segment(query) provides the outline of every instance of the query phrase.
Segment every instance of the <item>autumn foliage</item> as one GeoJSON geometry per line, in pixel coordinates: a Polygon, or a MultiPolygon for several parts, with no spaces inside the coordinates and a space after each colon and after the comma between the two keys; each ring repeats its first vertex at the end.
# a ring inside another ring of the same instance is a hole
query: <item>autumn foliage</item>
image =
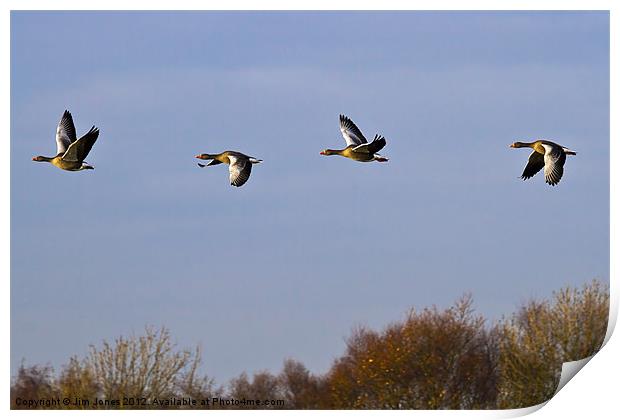
{"type": "MultiPolygon", "coordinates": [[[[256,400],[271,402],[271,405],[189,406],[185,405],[105,406],[99,408],[132,408],[369,409],[481,409],[518,408],[538,404],[551,398],[557,386],[563,362],[581,359],[595,354],[601,347],[606,333],[609,308],[609,291],[607,287],[595,280],[579,289],[568,288],[555,292],[551,300],[534,300],[523,305],[513,314],[491,325],[484,317],[475,313],[471,296],[464,296],[447,309],[427,308],[420,311],[412,309],[403,320],[389,325],[380,331],[359,327],[348,338],[346,352],[334,361],[329,371],[321,375],[313,374],[300,361],[285,360],[281,373],[259,372],[251,377],[244,373],[230,381],[227,386],[215,387],[213,379],[200,373],[200,348],[177,350],[167,330],[147,328],[143,336],[123,338],[95,347],[82,359],[73,356],[56,376],[51,366],[21,366],[13,379],[11,389],[11,408],[27,408],[15,403],[17,398],[37,400],[51,399],[69,395],[92,401],[97,399],[118,400],[127,395],[146,395],[166,399],[184,396],[201,401],[216,395],[229,401],[256,400]]],[[[36,407],[41,408],[96,408],[92,406],[36,407]]]]}
{"type": "Polygon", "coordinates": [[[607,330],[609,306],[609,289],[596,281],[581,289],[566,288],[554,293],[552,301],[532,301],[520,308],[513,316],[500,324],[500,349],[499,367],[501,375],[499,383],[499,407],[530,406],[542,403],[552,397],[557,387],[563,362],[583,359],[596,353],[601,347],[607,330]]]}
{"type": "Polygon", "coordinates": [[[474,315],[470,298],[463,298],[453,306],[443,311],[433,308],[418,312],[412,311],[404,321],[389,326],[380,333],[359,328],[349,339],[346,354],[335,362],[328,375],[334,407],[343,408],[390,409],[477,409],[494,407],[497,393],[497,381],[496,362],[497,347],[484,326],[483,317],[474,315]]]}

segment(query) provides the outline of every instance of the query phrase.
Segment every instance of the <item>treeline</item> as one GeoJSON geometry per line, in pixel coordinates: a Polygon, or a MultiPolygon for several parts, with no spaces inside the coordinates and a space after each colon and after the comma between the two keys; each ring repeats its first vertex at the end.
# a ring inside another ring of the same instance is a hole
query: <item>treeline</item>
{"type": "Polygon", "coordinates": [[[51,366],[21,366],[11,385],[11,408],[76,409],[111,408],[133,409],[137,408],[202,409],[216,408],[353,409],[490,409],[517,408],[535,405],[551,398],[558,384],[562,363],[591,356],[600,349],[606,332],[609,308],[609,287],[594,280],[580,288],[566,288],[554,293],[551,300],[533,300],[493,325],[474,312],[471,296],[465,296],[446,309],[428,308],[421,311],[411,310],[405,318],[379,331],[358,327],[349,337],[345,354],[335,360],[326,374],[312,374],[300,361],[286,360],[280,373],[275,374],[265,371],[249,376],[244,373],[224,386],[216,386],[212,378],[199,374],[201,359],[200,348],[177,350],[167,329],[146,329],[144,336],[117,339],[111,343],[104,341],[100,347],[92,346],[88,355],[83,358],[72,357],[57,375],[51,366]]]}

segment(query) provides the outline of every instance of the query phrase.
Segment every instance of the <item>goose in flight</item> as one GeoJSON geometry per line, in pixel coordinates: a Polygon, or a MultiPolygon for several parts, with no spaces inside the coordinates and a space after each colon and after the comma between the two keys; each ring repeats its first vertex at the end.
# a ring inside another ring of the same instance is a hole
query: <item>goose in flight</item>
{"type": "Polygon", "coordinates": [[[372,161],[387,162],[388,158],[382,156],[376,153],[386,145],[386,141],[384,137],[380,135],[375,135],[373,141],[369,143],[356,125],[346,116],[340,114],[340,130],[348,146],[344,149],[336,150],[330,149],[326,149],[320,152],[321,155],[338,155],[361,162],[368,162],[372,161]]]}
{"type": "Polygon", "coordinates": [[[563,175],[565,161],[567,155],[576,155],[576,152],[550,141],[544,140],[537,140],[533,142],[516,142],[510,145],[511,148],[523,148],[528,147],[534,149],[530,155],[526,166],[521,177],[524,181],[532,177],[544,168],[545,183],[555,186],[559,183],[563,175]]]}
{"type": "Polygon", "coordinates": [[[245,184],[249,178],[251,173],[252,165],[262,162],[262,160],[234,151],[226,151],[219,154],[200,154],[194,157],[204,160],[210,160],[212,161],[205,165],[198,163],[198,166],[203,167],[221,164],[221,163],[229,164],[229,177],[231,186],[239,187],[245,184]]]}
{"type": "Polygon", "coordinates": [[[76,133],[71,113],[67,110],[65,110],[56,130],[57,153],[55,157],[36,156],[32,158],[33,161],[42,162],[49,162],[53,165],[61,169],[69,171],[78,171],[88,169],[93,169],[95,168],[84,161],[98,137],[99,133],[99,129],[94,126],[85,134],[79,139],[76,138],[76,133]]]}

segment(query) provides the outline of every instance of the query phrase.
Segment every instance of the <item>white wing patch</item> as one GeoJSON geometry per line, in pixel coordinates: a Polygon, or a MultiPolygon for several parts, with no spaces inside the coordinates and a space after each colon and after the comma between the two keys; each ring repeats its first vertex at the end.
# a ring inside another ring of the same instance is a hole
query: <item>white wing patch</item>
{"type": "Polygon", "coordinates": [[[543,148],[544,146],[545,152],[545,156],[554,150],[553,146],[543,143],[542,144],[543,148]]]}
{"type": "Polygon", "coordinates": [[[344,115],[340,115],[339,119],[340,121],[340,130],[342,135],[346,142],[347,146],[354,146],[359,145],[363,143],[367,143],[367,141],[359,129],[352,120],[344,115]]]}
{"type": "Polygon", "coordinates": [[[76,136],[75,129],[72,118],[71,114],[67,111],[65,111],[58,124],[56,132],[57,154],[64,154],[71,144],[76,141],[76,136]]]}
{"type": "Polygon", "coordinates": [[[230,162],[229,165],[229,178],[231,185],[238,187],[242,186],[249,178],[251,171],[251,164],[248,159],[240,158],[233,155],[228,156],[230,162]]]}
{"type": "Polygon", "coordinates": [[[364,143],[364,141],[355,135],[355,134],[343,127],[340,127],[340,130],[345,141],[348,147],[352,145],[355,146],[364,143]]]}
{"type": "Polygon", "coordinates": [[[566,156],[562,149],[542,144],[545,149],[544,162],[545,164],[544,169],[545,181],[551,185],[555,185],[559,183],[563,175],[563,167],[566,156]]]}
{"type": "Polygon", "coordinates": [[[229,162],[229,166],[231,166],[236,165],[239,160],[239,158],[237,156],[230,154],[229,153],[228,157],[230,164],[229,162]]]}

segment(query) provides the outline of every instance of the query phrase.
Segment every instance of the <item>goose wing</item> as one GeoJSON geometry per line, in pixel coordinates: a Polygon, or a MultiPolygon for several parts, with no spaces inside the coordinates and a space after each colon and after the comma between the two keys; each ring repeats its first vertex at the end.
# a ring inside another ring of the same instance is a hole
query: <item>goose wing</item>
{"type": "Polygon", "coordinates": [[[67,149],[72,143],[76,141],[76,134],[74,125],[71,113],[67,110],[65,110],[57,127],[56,134],[57,154],[64,154],[67,149]]]}
{"type": "Polygon", "coordinates": [[[98,137],[99,133],[99,129],[93,126],[87,133],[78,140],[71,143],[61,159],[69,161],[82,162],[87,156],[98,137]]]}
{"type": "Polygon", "coordinates": [[[379,135],[376,135],[371,143],[364,143],[360,145],[353,148],[352,150],[360,152],[368,153],[373,154],[377,153],[380,150],[386,145],[386,141],[384,137],[379,135]]]}
{"type": "Polygon", "coordinates": [[[537,173],[545,166],[544,155],[534,150],[530,155],[526,166],[521,176],[522,180],[526,180],[532,177],[537,173]]]}
{"type": "Polygon", "coordinates": [[[367,143],[367,141],[357,126],[347,117],[343,115],[340,115],[340,130],[346,142],[347,146],[356,146],[362,144],[367,143]]]}
{"type": "Polygon", "coordinates": [[[218,160],[214,159],[212,159],[209,163],[205,165],[205,164],[198,163],[198,166],[202,168],[206,167],[207,166],[212,166],[217,165],[223,163],[218,160]]]}
{"type": "Polygon", "coordinates": [[[247,157],[230,154],[228,157],[230,161],[229,166],[229,177],[231,185],[239,187],[246,183],[250,176],[252,167],[252,164],[247,157]]]}
{"type": "Polygon", "coordinates": [[[562,148],[563,147],[544,144],[542,145],[545,149],[544,162],[544,169],[545,181],[550,185],[555,185],[559,183],[563,175],[563,167],[566,160],[566,154],[562,148]]]}

